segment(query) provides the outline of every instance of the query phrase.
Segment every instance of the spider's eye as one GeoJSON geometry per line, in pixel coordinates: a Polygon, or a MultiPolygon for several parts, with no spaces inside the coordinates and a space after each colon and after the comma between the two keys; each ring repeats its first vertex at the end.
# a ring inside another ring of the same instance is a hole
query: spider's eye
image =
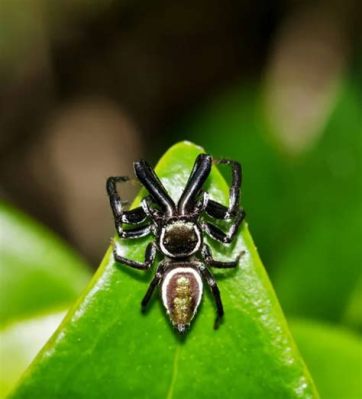
{"type": "Polygon", "coordinates": [[[161,238],[161,243],[166,252],[167,255],[176,256],[188,256],[196,251],[199,245],[200,239],[200,235],[196,227],[193,223],[185,222],[176,222],[167,226],[163,231],[161,238]]]}

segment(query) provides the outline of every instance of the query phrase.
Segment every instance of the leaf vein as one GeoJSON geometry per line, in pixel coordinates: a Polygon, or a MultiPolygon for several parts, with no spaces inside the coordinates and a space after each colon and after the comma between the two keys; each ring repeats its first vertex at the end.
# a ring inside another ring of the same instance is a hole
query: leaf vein
{"type": "Polygon", "coordinates": [[[172,399],[173,397],[174,387],[175,385],[178,372],[178,366],[179,358],[181,350],[181,346],[178,345],[176,348],[174,357],[173,364],[172,373],[169,387],[167,392],[166,399],[172,399]]]}

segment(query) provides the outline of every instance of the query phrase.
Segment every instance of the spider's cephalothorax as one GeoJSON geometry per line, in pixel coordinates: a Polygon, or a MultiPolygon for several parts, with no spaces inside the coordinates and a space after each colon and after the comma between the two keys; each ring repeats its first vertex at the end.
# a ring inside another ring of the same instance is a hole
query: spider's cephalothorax
{"type": "Polygon", "coordinates": [[[197,158],[187,183],[177,204],[171,198],[152,168],[143,160],[133,163],[136,176],[150,194],[142,200],[140,207],[126,211],[116,189],[116,183],[128,181],[127,177],[110,177],[107,181],[107,190],[115,220],[116,229],[119,237],[125,239],[137,238],[152,234],[156,239],[147,246],[144,263],[125,258],[118,253],[116,245],[114,248],[114,257],[116,261],[138,269],[148,270],[154,261],[157,252],[163,253],[164,258],[161,262],[142,302],[142,309],[147,306],[156,287],[161,284],[162,301],[173,325],[182,333],[191,322],[201,301],[203,289],[203,279],[208,285],[216,302],[217,312],[215,327],[217,327],[223,315],[223,308],[218,287],[209,267],[230,268],[237,266],[239,258],[226,262],[213,259],[210,248],[203,240],[203,233],[218,241],[226,244],[232,241],[245,215],[239,204],[241,180],[241,167],[238,162],[224,159],[214,162],[231,166],[232,176],[228,207],[209,198],[208,194],[203,190],[203,186],[211,170],[213,160],[210,155],[200,154],[197,158]],[[229,221],[229,229],[225,232],[209,221],[210,217],[219,220],[229,221]],[[136,226],[126,229],[122,228],[124,224],[136,226]]]}
{"type": "Polygon", "coordinates": [[[163,254],[172,258],[182,258],[189,257],[199,250],[202,243],[202,239],[200,227],[196,223],[178,218],[174,218],[176,219],[168,221],[166,225],[162,228],[159,240],[159,246],[163,254]]]}

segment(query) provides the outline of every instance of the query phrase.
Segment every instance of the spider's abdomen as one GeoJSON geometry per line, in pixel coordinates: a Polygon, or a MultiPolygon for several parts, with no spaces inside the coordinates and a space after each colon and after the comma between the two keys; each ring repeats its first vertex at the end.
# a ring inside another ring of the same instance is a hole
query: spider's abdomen
{"type": "Polygon", "coordinates": [[[170,270],[163,279],[162,286],[162,300],[168,314],[172,323],[180,332],[184,332],[186,328],[191,322],[196,312],[201,300],[203,288],[202,280],[199,274],[194,268],[187,267],[187,263],[170,270]]]}

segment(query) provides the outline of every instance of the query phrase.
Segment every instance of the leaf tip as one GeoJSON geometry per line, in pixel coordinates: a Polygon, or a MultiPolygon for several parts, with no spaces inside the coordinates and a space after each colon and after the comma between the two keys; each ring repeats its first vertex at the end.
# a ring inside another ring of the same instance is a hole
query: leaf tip
{"type": "Polygon", "coordinates": [[[167,153],[177,151],[175,152],[182,151],[189,151],[189,150],[201,152],[205,152],[204,148],[192,142],[187,140],[183,140],[183,141],[178,142],[172,146],[168,149],[167,153]]]}

